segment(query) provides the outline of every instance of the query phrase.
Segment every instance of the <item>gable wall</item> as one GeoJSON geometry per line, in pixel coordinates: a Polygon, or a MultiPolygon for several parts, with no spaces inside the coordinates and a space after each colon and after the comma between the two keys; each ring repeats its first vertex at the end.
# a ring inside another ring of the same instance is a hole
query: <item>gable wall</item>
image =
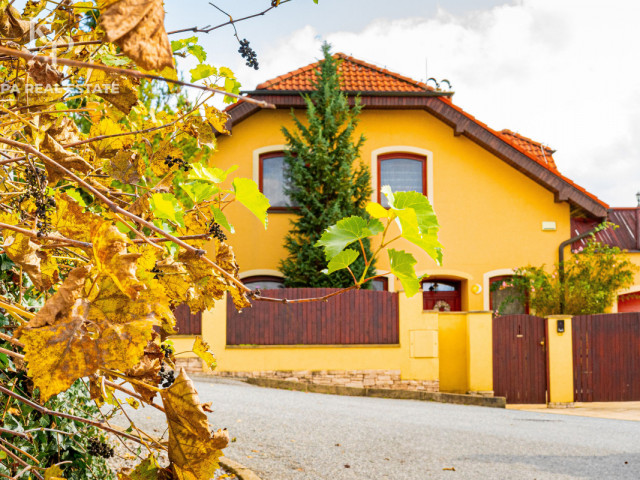
{"type": "MultiPolygon", "coordinates": [[[[433,155],[433,203],[441,225],[440,239],[445,248],[443,266],[439,267],[425,254],[406,242],[398,242],[394,248],[410,251],[418,258],[418,271],[456,277],[467,281],[463,284],[463,309],[476,310],[488,308],[485,294],[487,272],[508,269],[529,264],[551,264],[556,260],[558,244],[570,237],[569,204],[554,202],[553,194],[463,136],[455,137],[451,128],[422,110],[365,110],[361,113],[359,130],[366,138],[361,158],[371,166],[373,151],[391,146],[407,146],[430,151],[433,155]],[[558,226],[556,232],[542,232],[542,221],[554,221],[558,226]],[[473,284],[481,285],[485,292],[470,293],[473,284]]],[[[289,227],[290,214],[272,213],[269,217],[269,227],[266,232],[257,220],[244,214],[241,206],[232,205],[227,209],[230,220],[235,224],[237,233],[230,237],[243,272],[258,274],[277,269],[279,261],[286,253],[282,247],[282,240],[289,227]]],[[[219,138],[219,152],[212,157],[212,164],[223,168],[236,164],[241,165],[236,175],[258,179],[253,170],[253,153],[257,148],[285,144],[280,125],[292,126],[288,111],[263,110],[234,127],[232,137],[219,138]]],[[[378,264],[378,270],[384,270],[387,265],[383,258],[378,264]]],[[[402,288],[397,281],[396,289],[402,288]]]]}

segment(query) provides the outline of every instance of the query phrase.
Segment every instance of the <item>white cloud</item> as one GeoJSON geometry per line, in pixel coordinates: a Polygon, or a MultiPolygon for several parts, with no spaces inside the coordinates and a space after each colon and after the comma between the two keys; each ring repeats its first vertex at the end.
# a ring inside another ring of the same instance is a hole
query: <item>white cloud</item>
{"type": "MultiPolygon", "coordinates": [[[[416,79],[425,79],[425,60],[428,60],[428,76],[450,79],[456,94],[453,101],[495,129],[509,128],[548,144],[559,151],[554,155],[562,172],[613,206],[635,206],[635,192],[640,190],[640,139],[638,124],[640,117],[640,72],[637,49],[640,44],[640,30],[637,26],[640,10],[640,3],[634,0],[605,2],[569,0],[525,0],[517,5],[505,5],[460,16],[452,15],[442,8],[434,18],[409,18],[401,20],[376,20],[359,32],[332,32],[325,37],[338,50],[416,79]]],[[[268,50],[261,52],[261,70],[244,76],[245,85],[252,85],[315,61],[322,41],[312,27],[307,26],[276,42],[268,50]]]]}

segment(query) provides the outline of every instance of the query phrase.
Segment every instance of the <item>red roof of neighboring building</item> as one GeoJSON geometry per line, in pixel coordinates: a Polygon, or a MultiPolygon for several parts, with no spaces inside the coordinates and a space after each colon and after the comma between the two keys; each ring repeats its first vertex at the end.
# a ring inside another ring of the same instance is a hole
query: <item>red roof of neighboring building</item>
{"type": "MultiPolygon", "coordinates": [[[[332,58],[343,60],[338,66],[338,70],[341,76],[341,84],[344,90],[348,91],[377,92],[417,92],[434,91],[432,88],[423,83],[365,62],[341,53],[335,53],[332,58]]],[[[302,91],[312,91],[320,61],[319,61],[259,84],[255,89],[259,90],[302,91]]]]}
{"type": "MultiPolygon", "coordinates": [[[[440,92],[423,83],[341,53],[336,53],[332,57],[342,60],[338,68],[341,75],[341,89],[348,92],[369,92],[411,95],[412,93],[421,94],[432,92],[438,101],[444,102],[474,123],[486,130],[547,170],[595,201],[604,208],[610,208],[607,204],[560,173],[552,156],[555,151],[529,138],[506,129],[501,131],[495,130],[477,119],[452,102],[449,92],[440,92]]],[[[276,95],[280,92],[301,92],[312,91],[320,61],[318,61],[257,85],[255,92],[250,92],[248,96],[259,95],[276,95]]],[[[225,111],[230,112],[243,103],[239,102],[226,107],[225,111]]]]}

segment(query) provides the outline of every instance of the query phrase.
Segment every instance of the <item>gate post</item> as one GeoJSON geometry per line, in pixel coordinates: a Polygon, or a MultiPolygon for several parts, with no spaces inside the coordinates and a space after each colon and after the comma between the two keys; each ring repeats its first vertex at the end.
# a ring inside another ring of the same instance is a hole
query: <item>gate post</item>
{"type": "Polygon", "coordinates": [[[493,396],[494,392],[493,383],[493,345],[492,312],[467,312],[467,369],[468,393],[478,394],[488,396],[493,396]]]}
{"type": "Polygon", "coordinates": [[[547,365],[549,393],[548,408],[572,406],[574,400],[573,356],[572,333],[572,317],[567,315],[553,315],[546,318],[547,324],[547,365]]]}

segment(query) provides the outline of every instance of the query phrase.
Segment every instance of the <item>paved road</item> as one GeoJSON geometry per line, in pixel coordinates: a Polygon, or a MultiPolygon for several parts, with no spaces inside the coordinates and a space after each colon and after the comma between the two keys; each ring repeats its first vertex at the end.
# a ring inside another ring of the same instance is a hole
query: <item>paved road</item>
{"type": "MultiPolygon", "coordinates": [[[[640,422],[578,417],[426,402],[358,397],[347,397],[261,388],[230,380],[219,379],[214,383],[196,382],[201,401],[213,401],[212,426],[226,426],[237,440],[225,450],[229,457],[251,468],[265,480],[340,479],[374,480],[473,479],[640,479],[640,422]]],[[[144,412],[135,414],[147,428],[159,428],[158,411],[146,408],[144,412]]]]}

